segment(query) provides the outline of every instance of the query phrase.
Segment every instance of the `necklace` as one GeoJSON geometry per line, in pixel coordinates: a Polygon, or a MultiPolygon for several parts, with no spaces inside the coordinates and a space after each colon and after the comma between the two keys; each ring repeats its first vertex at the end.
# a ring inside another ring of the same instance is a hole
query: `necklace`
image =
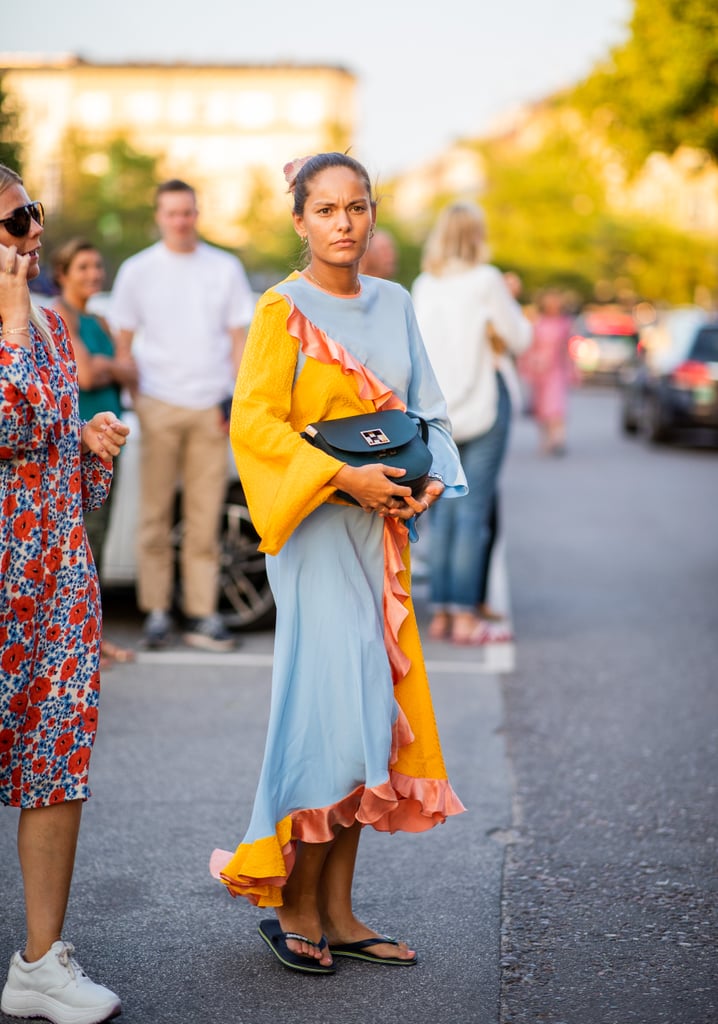
{"type": "MultiPolygon", "coordinates": [[[[319,281],[317,279],[311,272],[307,266],[301,273],[316,285],[316,286],[325,291],[332,293],[332,290],[328,288],[319,281]]],[[[353,291],[348,294],[354,295],[359,294],[361,287],[361,283],[357,280],[353,291]]]]}

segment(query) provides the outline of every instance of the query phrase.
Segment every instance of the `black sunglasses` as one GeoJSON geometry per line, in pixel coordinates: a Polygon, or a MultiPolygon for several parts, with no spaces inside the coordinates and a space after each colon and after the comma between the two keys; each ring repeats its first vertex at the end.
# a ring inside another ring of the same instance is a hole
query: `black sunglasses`
{"type": "Polygon", "coordinates": [[[33,202],[17,208],[7,218],[0,220],[0,224],[12,237],[19,238],[23,237],[29,232],[32,220],[36,221],[40,226],[44,226],[44,208],[42,202],[33,202]]]}

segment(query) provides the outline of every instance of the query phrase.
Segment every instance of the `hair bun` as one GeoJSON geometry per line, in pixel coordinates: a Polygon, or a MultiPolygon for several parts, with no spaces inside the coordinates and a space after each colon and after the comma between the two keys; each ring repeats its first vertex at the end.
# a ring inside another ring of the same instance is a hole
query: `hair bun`
{"type": "Polygon", "coordinates": [[[298,174],[302,167],[312,158],[312,154],[300,158],[296,158],[283,166],[283,172],[288,185],[288,191],[293,192],[298,174]]]}

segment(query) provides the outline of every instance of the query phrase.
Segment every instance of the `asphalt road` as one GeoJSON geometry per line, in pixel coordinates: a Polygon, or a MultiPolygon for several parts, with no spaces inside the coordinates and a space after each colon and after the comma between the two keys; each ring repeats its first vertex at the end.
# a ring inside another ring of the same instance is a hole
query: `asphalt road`
{"type": "MultiPolygon", "coordinates": [[[[240,840],[248,816],[263,745],[269,693],[272,633],[248,635],[236,655],[199,657],[181,647],[115,668],[104,677],[101,719],[66,931],[88,972],[121,993],[126,1024],[329,1024],[366,1024],[397,1019],[413,1024],[520,1024],[539,1021],[551,1024],[716,1024],[716,772],[718,757],[715,509],[718,504],[718,450],[655,450],[619,437],[613,392],[580,392],[573,400],[569,454],[563,459],[540,458],[531,421],[517,421],[502,490],[517,644],[514,650],[466,651],[435,643],[425,645],[449,774],[469,813],[421,836],[364,834],[357,873],[355,902],[362,917],[378,928],[409,939],[421,954],[417,968],[393,969],[344,961],[333,978],[303,977],[280,968],[255,932],[263,912],[230,898],[207,874],[207,860],[214,845],[232,847],[240,840]]],[[[16,811],[6,809],[0,818],[0,964],[23,942],[22,896],[14,846],[16,811]]],[[[107,596],[108,636],[136,642],[140,621],[130,601],[107,596]]]]}
{"type": "Polygon", "coordinates": [[[557,1024],[714,1024],[718,1019],[717,845],[718,841],[718,449],[656,448],[619,436],[614,394],[599,391],[575,397],[568,454],[564,460],[537,460],[524,422],[516,434],[505,490],[512,588],[519,640],[517,671],[503,684],[504,722],[514,786],[514,844],[508,847],[502,894],[502,1024],[546,1021],[557,1024]]]}

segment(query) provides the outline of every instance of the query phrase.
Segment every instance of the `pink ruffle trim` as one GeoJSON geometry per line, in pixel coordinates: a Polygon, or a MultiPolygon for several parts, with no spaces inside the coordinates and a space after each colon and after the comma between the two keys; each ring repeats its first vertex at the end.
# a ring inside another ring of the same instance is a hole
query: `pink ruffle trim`
{"type": "MultiPolygon", "coordinates": [[[[289,333],[298,339],[303,353],[323,364],[337,363],[345,374],[353,374],[357,381],[359,396],[363,399],[373,401],[377,409],[405,409],[404,403],[371,371],[352,356],[339,344],[297,310],[290,298],[286,297],[290,305],[287,326],[289,333]]],[[[410,661],[399,645],[399,630],[408,614],[405,605],[409,596],[399,581],[399,574],[405,570],[402,554],[408,542],[408,529],[402,521],[386,518],[384,522],[384,586],[383,590],[384,638],[394,683],[399,682],[409,671],[410,661]]]]}
{"type": "Polygon", "coordinates": [[[373,401],[377,409],[400,409],[405,412],[405,406],[383,382],[371,371],[352,356],[339,344],[297,310],[290,298],[285,296],[290,306],[290,312],[287,319],[287,328],[290,334],[299,340],[304,354],[324,364],[337,363],[345,374],[353,374],[357,379],[359,396],[363,399],[373,401]]]}
{"type": "Polygon", "coordinates": [[[337,827],[348,828],[358,821],[363,825],[369,825],[378,831],[393,833],[399,831],[417,833],[427,831],[444,822],[446,818],[464,812],[465,808],[447,780],[416,779],[391,770],[387,782],[372,788],[360,786],[342,800],[326,808],[301,810],[292,815],[292,840],[281,847],[286,872],[284,876],[253,878],[246,876],[229,877],[224,870],[234,856],[230,851],[215,849],[210,859],[210,873],[227,886],[232,895],[243,895],[256,904],[253,891],[284,886],[294,864],[296,842],[321,843],[334,840],[337,827]]]}

